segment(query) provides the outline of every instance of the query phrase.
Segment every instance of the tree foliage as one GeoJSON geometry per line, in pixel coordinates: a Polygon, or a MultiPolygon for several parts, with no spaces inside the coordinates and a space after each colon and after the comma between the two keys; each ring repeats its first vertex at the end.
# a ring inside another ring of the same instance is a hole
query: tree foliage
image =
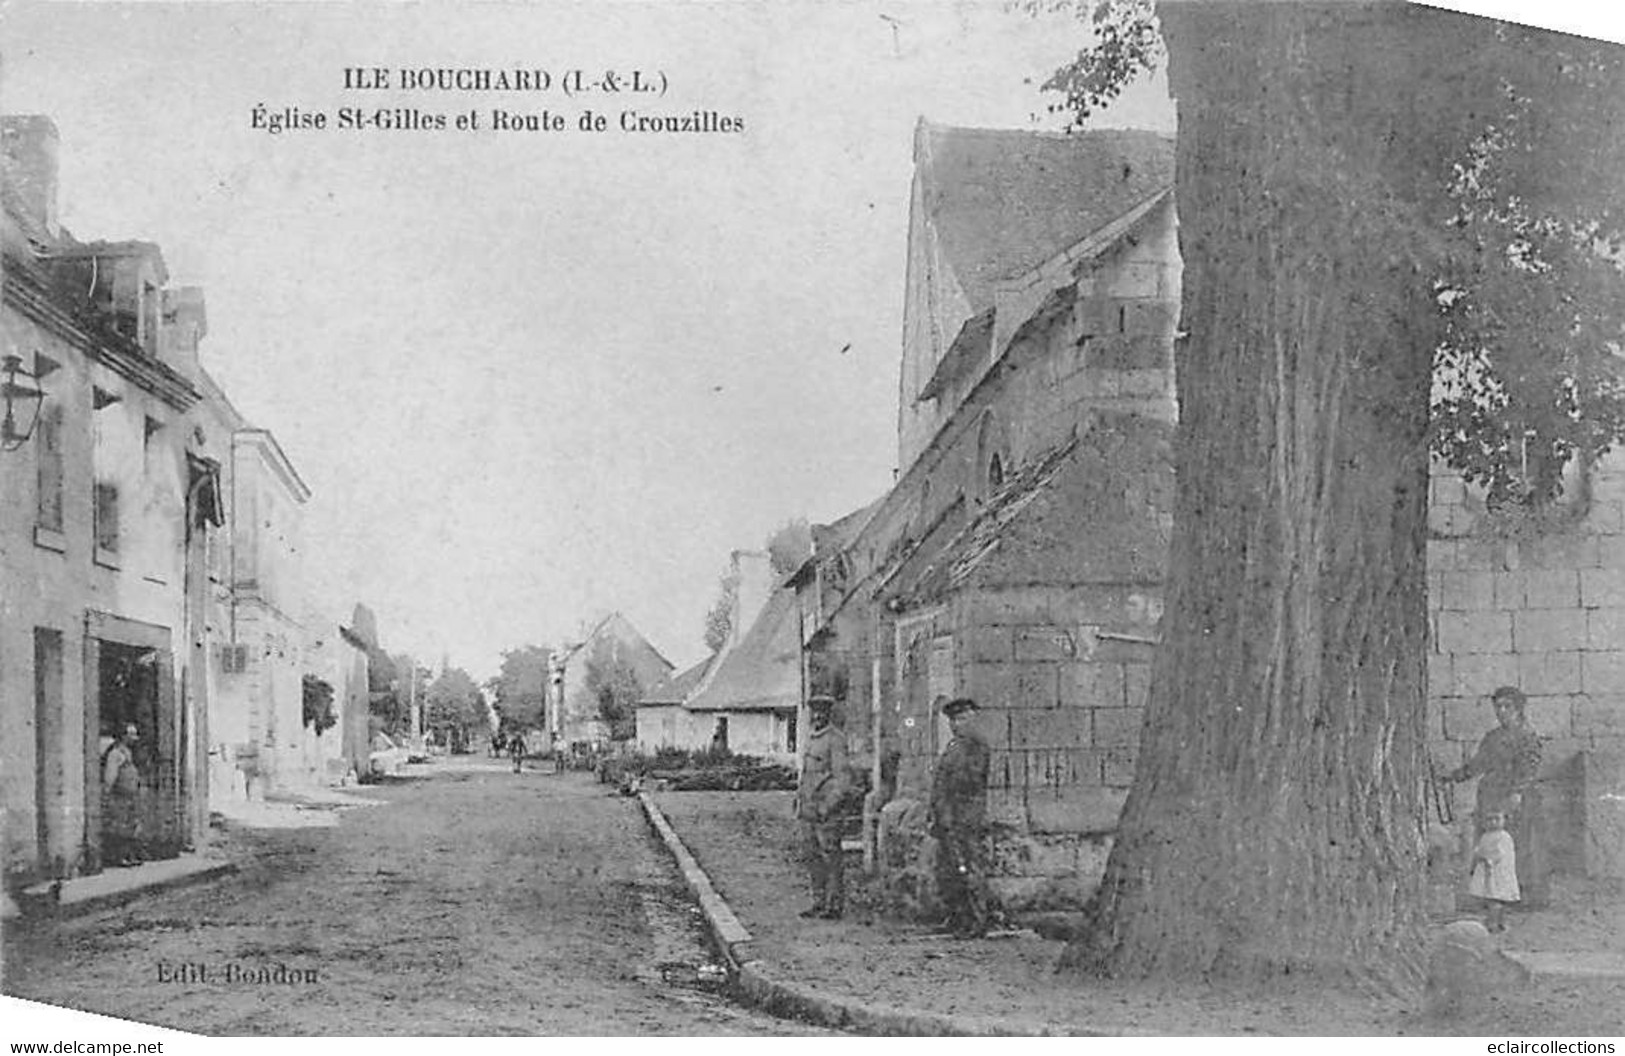
{"type": "Polygon", "coordinates": [[[421,698],[426,725],[437,728],[458,727],[467,730],[485,726],[487,721],[484,698],[473,678],[464,669],[448,666],[428,685],[421,698]]]}
{"type": "Polygon", "coordinates": [[[405,698],[397,693],[398,671],[408,670],[406,666],[398,667],[398,663],[411,664],[410,658],[403,654],[398,657],[391,656],[374,644],[367,647],[368,665],[369,709],[371,715],[381,721],[385,729],[396,730],[410,721],[405,698]]]}
{"type": "Polygon", "coordinates": [[[1446,334],[1436,353],[1431,413],[1431,447],[1486,491],[1490,505],[1538,506],[1562,492],[1564,469],[1577,459],[1587,465],[1625,436],[1625,387],[1621,383],[1621,355],[1625,350],[1625,280],[1625,197],[1618,176],[1625,159],[1618,136],[1607,133],[1625,119],[1625,48],[1503,24],[1487,61],[1495,62],[1499,90],[1481,131],[1467,143],[1452,167],[1447,193],[1454,208],[1442,225],[1450,240],[1434,282],[1446,334]]]}
{"type": "MultiPolygon", "coordinates": [[[[1065,0],[1048,6],[1058,9],[1071,9],[1090,25],[1092,41],[1070,62],[1053,72],[1042,84],[1042,90],[1059,93],[1063,100],[1050,106],[1050,111],[1070,113],[1072,126],[1081,128],[1089,117],[1108,106],[1134,80],[1155,70],[1165,56],[1165,48],[1158,30],[1152,0],[1065,0]]],[[[1028,11],[1035,13],[1044,5],[1029,2],[1028,11]]]]}
{"type": "Polygon", "coordinates": [[[597,703],[599,716],[609,728],[612,740],[628,740],[636,735],[635,708],[644,688],[634,668],[617,654],[613,642],[599,641],[585,661],[584,684],[587,691],[597,703]]]}
{"type": "Polygon", "coordinates": [[[781,578],[790,574],[800,567],[812,553],[812,537],[810,525],[805,517],[789,520],[773,532],[765,543],[772,571],[781,578]]]}
{"type": "Polygon", "coordinates": [[[320,735],[337,723],[337,716],[334,706],[334,687],[328,682],[315,675],[305,674],[302,680],[302,716],[304,725],[313,729],[316,734],[320,735]]]}
{"type": "Polygon", "coordinates": [[[432,679],[432,673],[408,653],[386,654],[380,646],[369,647],[369,685],[371,692],[371,714],[382,722],[385,729],[392,732],[409,729],[411,721],[411,705],[414,695],[421,705],[424,691],[432,679]]]}
{"type": "Polygon", "coordinates": [[[549,679],[550,650],[546,646],[527,645],[504,651],[499,672],[491,681],[495,704],[505,722],[523,728],[540,727],[543,722],[549,679]]]}
{"type": "Polygon", "coordinates": [[[733,623],[738,596],[739,580],[737,572],[731,570],[720,577],[717,595],[705,618],[703,639],[707,649],[714,653],[718,652],[726,645],[733,630],[733,623]]]}

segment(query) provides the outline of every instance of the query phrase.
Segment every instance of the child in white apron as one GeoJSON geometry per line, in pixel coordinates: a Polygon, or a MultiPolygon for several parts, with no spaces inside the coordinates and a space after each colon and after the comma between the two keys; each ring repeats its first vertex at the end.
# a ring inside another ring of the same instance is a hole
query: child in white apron
{"type": "Polygon", "coordinates": [[[1516,873],[1516,854],[1512,837],[1505,830],[1505,814],[1498,809],[1485,814],[1483,833],[1475,847],[1467,889],[1468,894],[1485,901],[1488,907],[1486,926],[1492,932],[1505,930],[1504,915],[1507,905],[1520,901],[1521,895],[1516,873]]]}

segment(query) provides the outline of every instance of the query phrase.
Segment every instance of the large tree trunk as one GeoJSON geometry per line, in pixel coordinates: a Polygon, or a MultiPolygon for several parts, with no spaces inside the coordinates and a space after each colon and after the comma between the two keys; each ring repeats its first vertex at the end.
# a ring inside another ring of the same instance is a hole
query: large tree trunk
{"type": "Polygon", "coordinates": [[[1161,15],[1180,118],[1176,181],[1185,267],[1176,504],[1167,607],[1136,774],[1086,936],[1068,950],[1068,963],[1104,974],[1247,977],[1322,971],[1394,978],[1408,974],[1418,948],[1424,873],[1421,787],[1428,629],[1425,595],[1426,442],[1430,365],[1437,327],[1423,246],[1424,212],[1442,191],[1451,144],[1432,142],[1428,122],[1451,94],[1425,72],[1445,47],[1442,15],[1399,5],[1254,3],[1162,4],[1161,15]]]}

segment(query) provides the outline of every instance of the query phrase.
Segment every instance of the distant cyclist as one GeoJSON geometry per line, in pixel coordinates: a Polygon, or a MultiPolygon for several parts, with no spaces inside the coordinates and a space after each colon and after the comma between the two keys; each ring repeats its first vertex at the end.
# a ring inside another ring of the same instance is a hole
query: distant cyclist
{"type": "Polygon", "coordinates": [[[525,755],[525,744],[522,732],[514,732],[509,734],[507,745],[507,749],[513,764],[513,770],[516,774],[521,772],[523,759],[525,755]]]}

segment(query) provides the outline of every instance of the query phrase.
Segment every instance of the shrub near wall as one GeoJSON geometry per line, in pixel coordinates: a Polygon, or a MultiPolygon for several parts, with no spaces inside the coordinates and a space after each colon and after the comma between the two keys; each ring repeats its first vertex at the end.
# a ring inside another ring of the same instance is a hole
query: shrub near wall
{"type": "Polygon", "coordinates": [[[795,790],[797,781],[795,771],[784,765],[765,761],[757,757],[735,754],[724,748],[692,750],[664,747],[651,754],[635,752],[602,760],[598,770],[600,781],[617,784],[626,788],[632,779],[659,782],[664,789],[672,791],[756,791],[795,790]]]}

